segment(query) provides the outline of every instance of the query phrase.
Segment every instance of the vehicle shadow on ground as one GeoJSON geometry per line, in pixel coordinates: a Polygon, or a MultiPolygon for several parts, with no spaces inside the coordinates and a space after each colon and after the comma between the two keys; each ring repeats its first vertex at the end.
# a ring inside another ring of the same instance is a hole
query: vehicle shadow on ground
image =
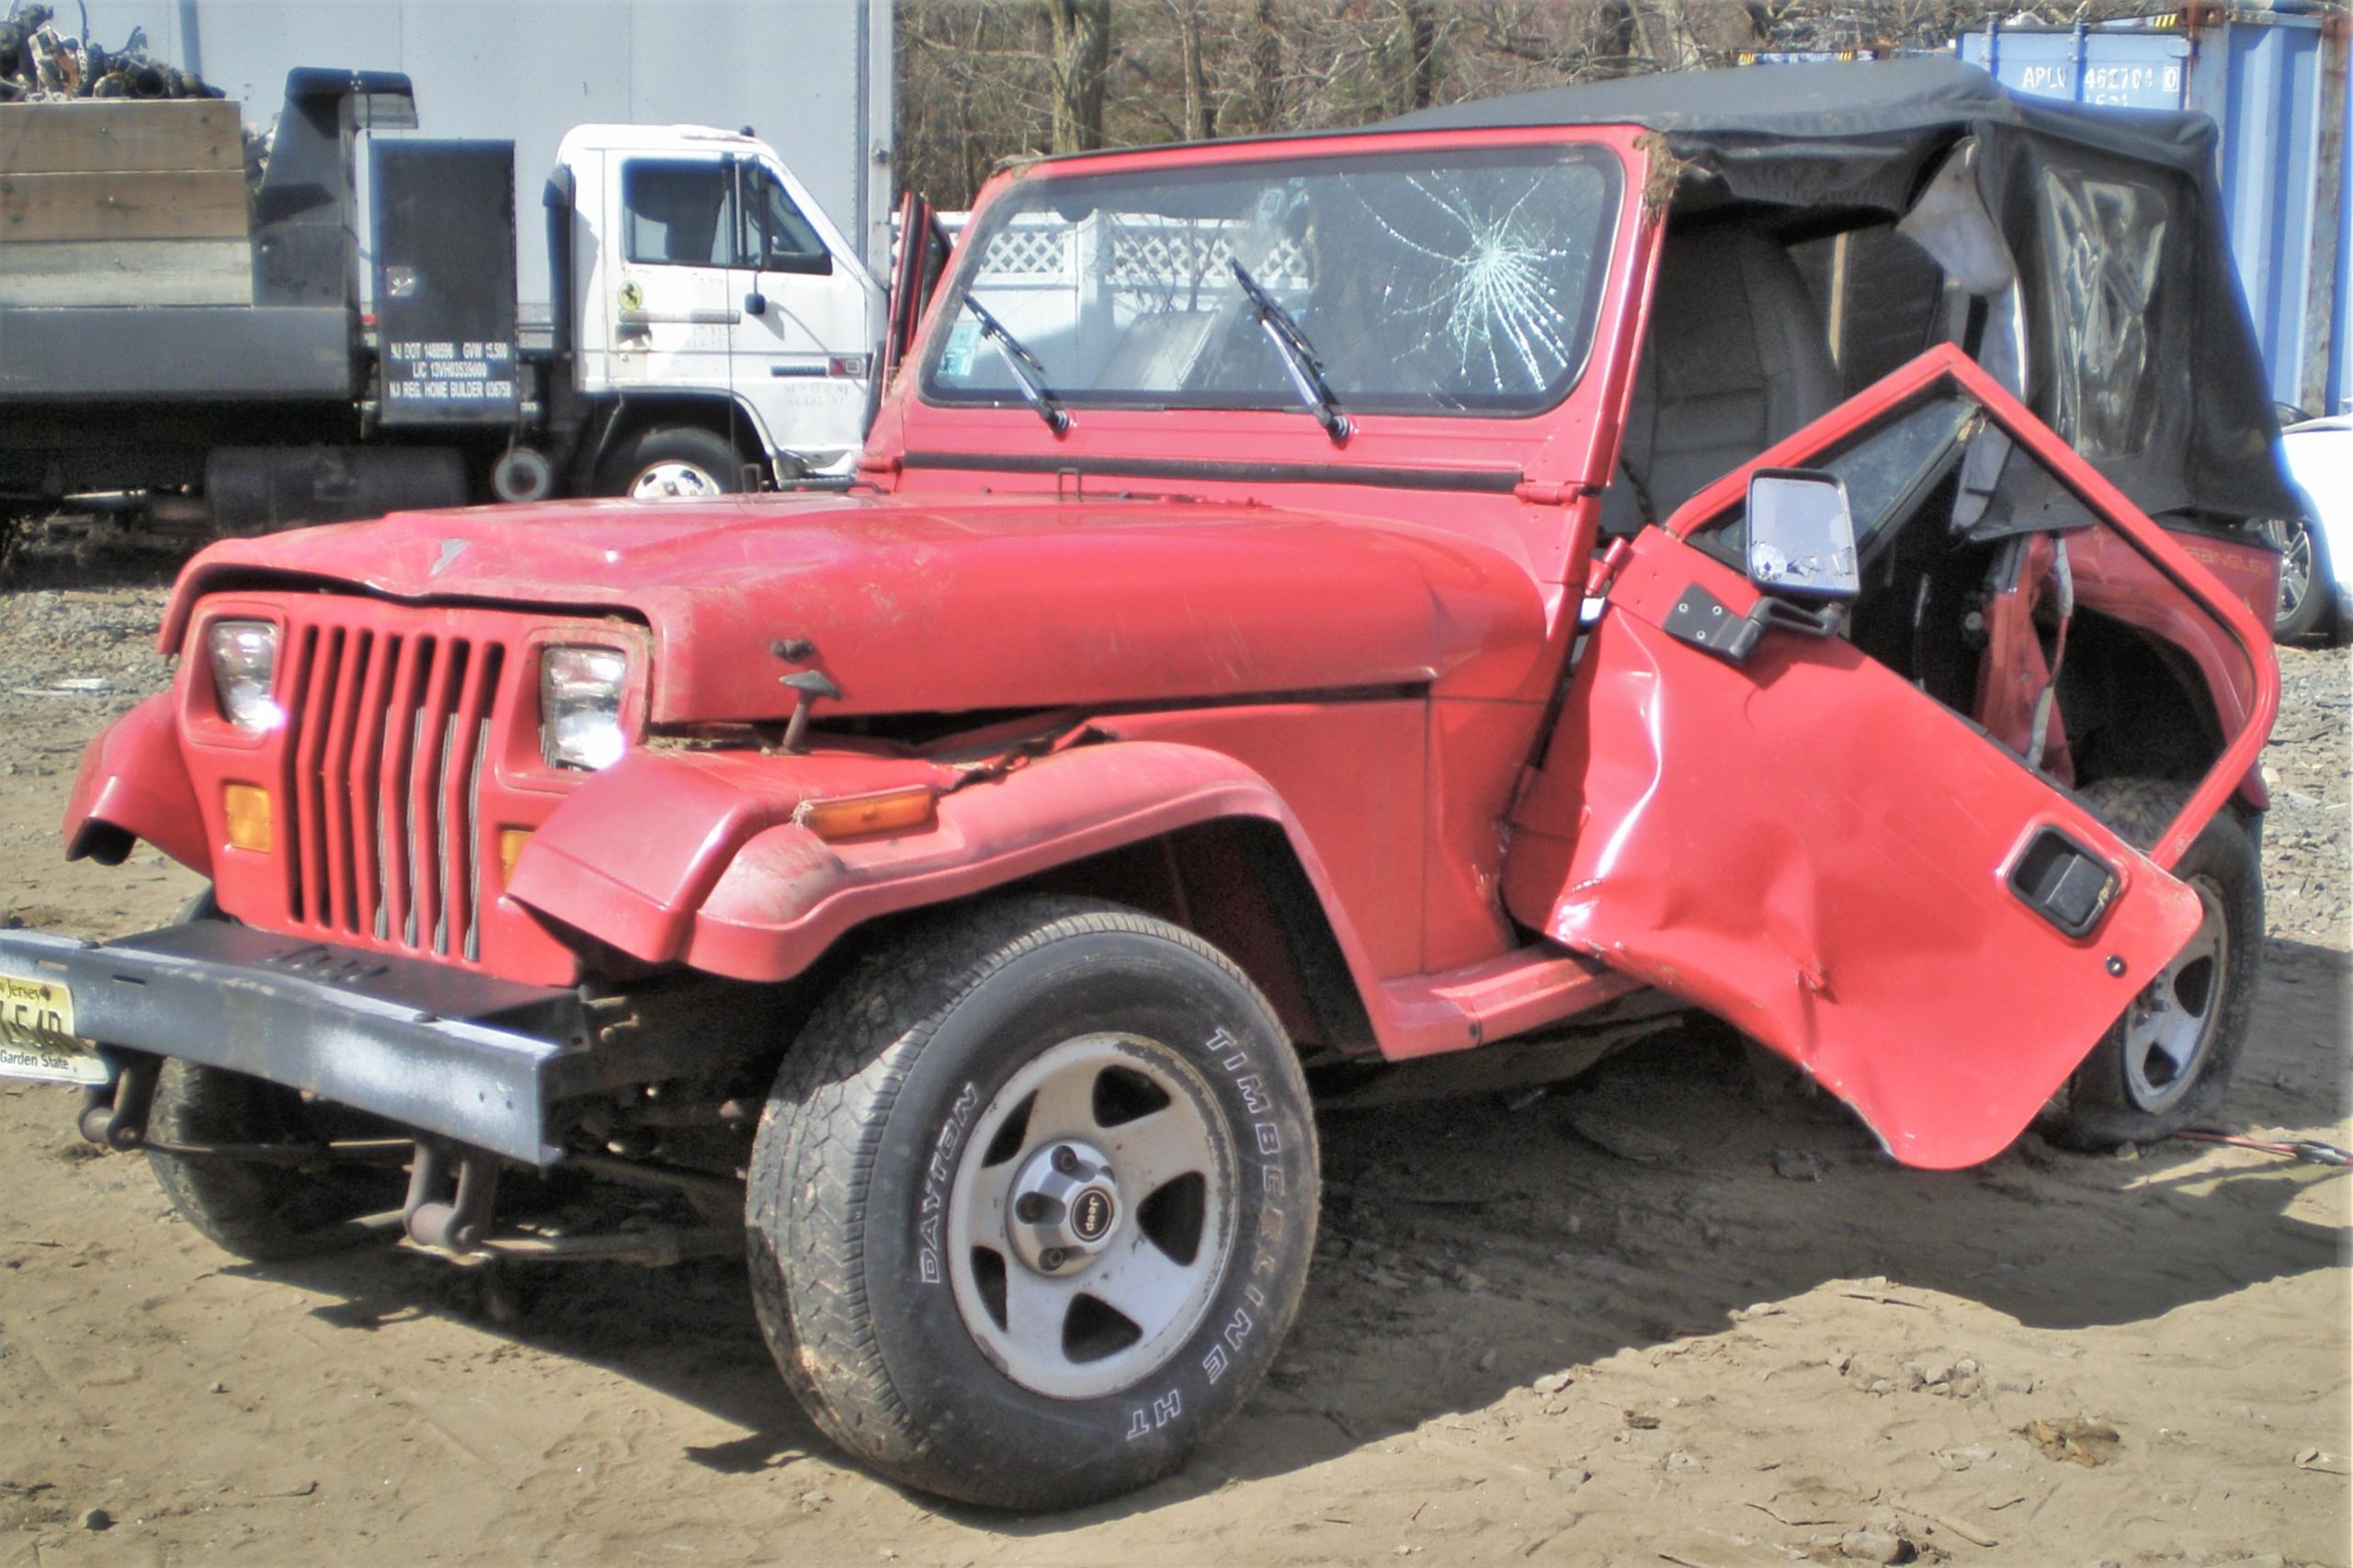
{"type": "MultiPolygon", "coordinates": [[[[1051,1534],[1318,1464],[1449,1413],[1480,1410],[1540,1377],[1731,1326],[1738,1312],[1850,1279],[1898,1297],[1935,1290],[2048,1330],[2139,1323],[2268,1280],[2333,1268],[2344,1257],[2345,1230],[2287,1213],[2296,1198],[2347,1173],[2172,1142],[2130,1156],[2065,1154],[2031,1135],[1984,1167],[1936,1174],[1897,1167],[1836,1102],[1802,1092],[1766,1094],[1730,1032],[1704,1024],[1639,1049],[1538,1098],[1486,1096],[1325,1116],[1321,1131],[1327,1195],[1314,1277],[1289,1347],[1249,1411],[1181,1473],[1126,1499],[1066,1514],[1029,1517],[949,1508],[965,1525],[1017,1535],[1051,1534]]],[[[741,1426],[744,1437],[682,1455],[718,1471],[756,1471],[833,1452],[773,1375],[737,1263],[715,1262],[662,1273],[606,1265],[470,1272],[412,1255],[363,1255],[255,1272],[343,1297],[317,1315],[357,1332],[415,1312],[465,1317],[492,1334],[606,1368],[741,1426]]],[[[2342,1051],[2353,965],[2343,952],[2274,941],[2252,1036],[2222,1123],[2227,1129],[2327,1126],[2347,1114],[2342,1051]]]]}

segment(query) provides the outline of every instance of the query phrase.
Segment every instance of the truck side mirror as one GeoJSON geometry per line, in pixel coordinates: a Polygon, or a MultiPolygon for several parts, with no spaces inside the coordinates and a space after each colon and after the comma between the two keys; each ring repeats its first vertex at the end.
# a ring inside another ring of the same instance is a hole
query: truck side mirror
{"type": "Polygon", "coordinates": [[[1859,579],[1852,514],[1843,482],[1834,474],[1810,470],[1759,469],[1750,476],[1746,506],[1747,575],[1757,587],[1770,593],[1847,600],[1859,595],[1859,579]]]}
{"type": "Polygon", "coordinates": [[[746,293],[743,301],[743,311],[747,314],[756,317],[765,314],[767,305],[767,297],[756,289],[746,293]]]}

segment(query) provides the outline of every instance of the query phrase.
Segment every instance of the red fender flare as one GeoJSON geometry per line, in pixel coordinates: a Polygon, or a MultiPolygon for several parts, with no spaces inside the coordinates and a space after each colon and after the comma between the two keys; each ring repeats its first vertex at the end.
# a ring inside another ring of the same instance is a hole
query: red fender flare
{"type": "Polygon", "coordinates": [[[789,824],[804,800],[853,796],[920,784],[945,790],[956,774],[919,759],[839,754],[802,755],[639,750],[583,781],[536,832],[517,858],[506,892],[520,903],[651,963],[681,960],[697,911],[744,845],[777,824],[789,824]]]}
{"type": "Polygon", "coordinates": [[[800,974],[853,927],[881,916],[972,895],[1074,860],[1219,818],[1256,817],[1281,827],[1314,890],[1362,995],[1380,991],[1313,846],[1270,785],[1232,756],[1181,744],[1139,741],[1075,746],[972,782],[932,763],[911,758],[638,753],[587,783],[541,827],[518,859],[509,894],[522,903],[649,963],[673,963],[749,982],[776,982],[800,974]],[[802,801],[863,794],[921,783],[942,789],[932,827],[828,843],[792,819],[802,801]]]}
{"type": "Polygon", "coordinates": [[[119,864],[130,849],[130,838],[144,839],[200,875],[211,875],[211,845],[181,750],[172,695],[161,692],[146,699],[93,739],[85,748],[63,824],[67,859],[93,858],[103,864],[119,864]]]}

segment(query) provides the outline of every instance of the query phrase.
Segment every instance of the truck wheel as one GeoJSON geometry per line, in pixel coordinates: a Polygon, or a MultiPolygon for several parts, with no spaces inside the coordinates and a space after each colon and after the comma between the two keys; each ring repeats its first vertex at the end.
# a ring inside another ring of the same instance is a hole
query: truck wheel
{"type": "Polygon", "coordinates": [[[1272,1360],[1297,1309],[1313,1250],[1318,1185],[1315,1134],[1296,1056],[1263,996],[1229,960],[1185,930],[1114,905],[1028,896],[975,907],[916,930],[867,957],[817,1010],[786,1059],[762,1119],[750,1166],[748,1234],[755,1304],[785,1379],[826,1436],[868,1464],[914,1487],[967,1502],[1021,1509],[1069,1507],[1133,1489],[1169,1471],[1243,1404],[1272,1360]]]}
{"type": "MultiPolygon", "coordinates": [[[[2045,1127],[2054,1142],[2081,1150],[2158,1141],[2215,1115],[2248,1030],[2264,927],[2259,857],[2253,837],[2227,809],[2208,824],[2173,870],[2198,893],[2205,915],[2188,945],[2145,986],[2070,1079],[2045,1127]]],[[[2099,781],[2082,791],[2086,804],[2122,838],[2143,848],[2152,846],[2191,793],[2188,785],[2130,778],[2099,781]]]]}
{"type": "MultiPolygon", "coordinates": [[[[221,1158],[172,1155],[150,1151],[149,1162],[166,1198],[196,1230],[227,1252],[254,1261],[280,1261],[333,1252],[372,1239],[375,1233],[350,1222],[363,1215],[401,1208],[404,1186],[399,1170],[351,1167],[315,1171],[221,1158]]],[[[301,1143],[358,1135],[358,1127],[328,1125],[357,1115],[306,1104],[294,1090],[239,1074],[170,1058],[161,1068],[149,1124],[153,1138],[174,1143],[301,1143]]]]}
{"type": "Polygon", "coordinates": [[[742,490],[742,459],[725,437],[696,426],[655,426],[637,436],[623,450],[620,461],[608,463],[601,488],[605,493],[639,500],[704,499],[742,490]]]}

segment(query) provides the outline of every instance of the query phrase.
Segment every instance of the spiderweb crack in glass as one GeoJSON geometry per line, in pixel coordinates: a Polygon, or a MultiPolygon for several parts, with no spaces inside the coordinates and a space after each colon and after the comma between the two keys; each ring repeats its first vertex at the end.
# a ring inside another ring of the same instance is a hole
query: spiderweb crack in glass
{"type": "Polygon", "coordinates": [[[1429,279],[1431,298],[1397,313],[1431,322],[1425,331],[1426,346],[1446,342],[1465,375],[1481,376],[1498,392],[1541,389],[1569,367],[1564,355],[1571,322],[1554,298],[1563,269],[1586,259],[1589,247],[1562,245],[1563,213],[1535,207],[1539,191],[1532,187],[1501,214],[1483,219],[1464,200],[1421,179],[1409,179],[1404,187],[1444,215],[1462,242],[1449,251],[1436,249],[1402,233],[1368,206],[1374,227],[1403,249],[1427,258],[1438,269],[1429,279]]]}

